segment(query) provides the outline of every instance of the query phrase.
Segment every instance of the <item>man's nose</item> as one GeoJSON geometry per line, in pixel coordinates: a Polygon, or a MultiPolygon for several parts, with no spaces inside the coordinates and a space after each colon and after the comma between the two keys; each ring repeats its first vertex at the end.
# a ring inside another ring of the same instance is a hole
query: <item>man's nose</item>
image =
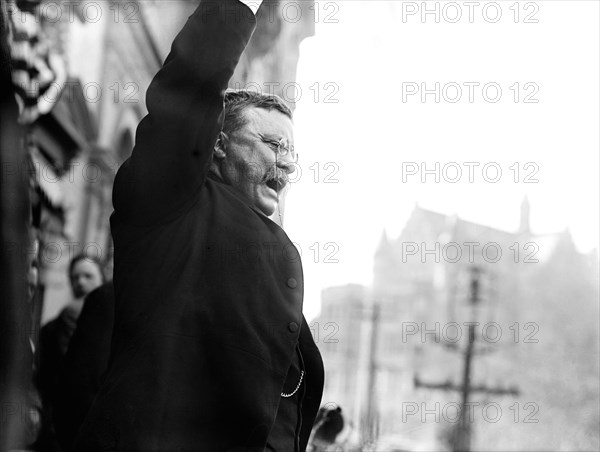
{"type": "Polygon", "coordinates": [[[292,174],[296,170],[295,165],[293,162],[278,160],[277,163],[277,167],[283,170],[288,174],[292,174]]]}

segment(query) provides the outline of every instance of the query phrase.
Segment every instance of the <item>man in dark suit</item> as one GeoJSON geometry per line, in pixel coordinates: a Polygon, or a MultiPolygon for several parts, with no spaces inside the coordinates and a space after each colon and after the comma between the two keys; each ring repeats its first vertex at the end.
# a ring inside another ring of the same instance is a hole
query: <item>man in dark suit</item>
{"type": "Polygon", "coordinates": [[[138,126],[134,152],[117,173],[113,194],[114,212],[110,220],[115,247],[114,281],[116,306],[109,367],[102,386],[74,444],[77,451],[304,451],[321,401],[323,382],[323,363],[303,314],[303,273],[299,254],[282,228],[269,218],[276,210],[295,160],[291,112],[278,98],[244,92],[225,92],[227,84],[256,24],[254,2],[223,0],[202,2],[173,43],[172,51],[146,93],[149,113],[138,126]]]}

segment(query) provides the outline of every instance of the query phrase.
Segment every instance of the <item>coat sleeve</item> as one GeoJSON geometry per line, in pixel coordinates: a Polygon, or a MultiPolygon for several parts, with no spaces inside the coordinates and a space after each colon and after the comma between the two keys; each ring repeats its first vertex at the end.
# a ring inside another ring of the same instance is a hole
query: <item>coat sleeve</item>
{"type": "Polygon", "coordinates": [[[114,208],[121,218],[134,224],[149,224],[170,220],[193,202],[207,175],[216,138],[221,130],[224,92],[256,25],[255,15],[248,6],[237,0],[203,0],[173,42],[172,49],[163,66],[151,82],[146,95],[148,113],[138,126],[133,154],[121,167],[116,177],[113,192],[114,208]]]}

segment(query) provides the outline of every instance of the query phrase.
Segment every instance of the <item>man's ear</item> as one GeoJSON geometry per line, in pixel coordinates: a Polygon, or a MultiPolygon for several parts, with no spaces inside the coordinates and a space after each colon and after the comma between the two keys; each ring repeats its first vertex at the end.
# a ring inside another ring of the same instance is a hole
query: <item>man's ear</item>
{"type": "Polygon", "coordinates": [[[226,157],[225,148],[227,137],[227,136],[224,132],[220,132],[214,146],[214,150],[213,154],[215,158],[220,160],[225,158],[226,157]]]}

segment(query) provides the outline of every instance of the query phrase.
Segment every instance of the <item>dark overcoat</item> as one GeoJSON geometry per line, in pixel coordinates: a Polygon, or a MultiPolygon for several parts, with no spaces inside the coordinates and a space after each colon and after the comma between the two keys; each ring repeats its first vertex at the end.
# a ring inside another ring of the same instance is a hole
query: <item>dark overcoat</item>
{"type": "Polygon", "coordinates": [[[53,418],[58,440],[63,451],[70,451],[77,433],[87,414],[101,386],[103,377],[107,370],[110,354],[111,339],[114,326],[114,317],[115,305],[113,284],[111,280],[89,293],[85,298],[84,305],[77,321],[77,326],[69,343],[58,384],[57,398],[53,405],[54,409],[53,418]]]}
{"type": "Polygon", "coordinates": [[[298,422],[295,449],[304,451],[320,404],[323,384],[323,363],[302,312],[304,283],[300,255],[282,228],[245,201],[233,188],[207,175],[214,145],[222,126],[224,91],[257,22],[249,7],[235,0],[203,1],[174,41],[166,62],[151,83],[147,93],[148,114],[138,126],[133,154],[117,173],[113,194],[114,213],[110,219],[115,248],[114,284],[116,300],[115,323],[108,374],[75,443],[76,451],[262,451],[268,442],[284,392],[293,392],[300,370],[293,364],[298,344],[306,374],[298,395],[298,422]]]}

